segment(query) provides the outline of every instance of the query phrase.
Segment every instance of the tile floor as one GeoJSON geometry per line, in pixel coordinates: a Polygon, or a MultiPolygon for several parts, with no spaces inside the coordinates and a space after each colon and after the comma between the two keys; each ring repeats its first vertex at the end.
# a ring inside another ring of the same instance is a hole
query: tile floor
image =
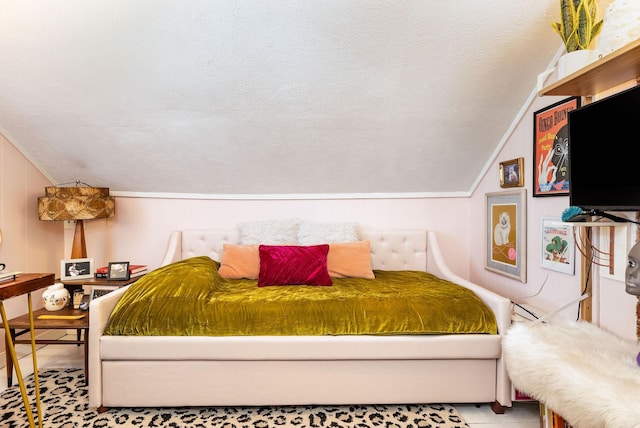
{"type": "MultiPolygon", "coordinates": [[[[506,410],[505,414],[495,415],[488,404],[479,405],[469,404],[455,404],[471,428],[539,428],[538,404],[529,402],[517,402],[513,407],[506,410]]],[[[68,345],[37,345],[37,364],[40,369],[69,367],[74,368],[84,368],[83,360],[84,355],[82,346],[68,345]]],[[[20,359],[20,365],[23,376],[25,377],[33,373],[32,359],[30,355],[31,345],[16,345],[17,354],[20,359]]],[[[7,389],[6,362],[5,355],[0,353],[0,391],[7,389]]],[[[55,339],[65,332],[57,331],[48,331],[37,337],[45,337],[51,339],[55,339]]],[[[18,385],[14,374],[13,384],[18,385]]],[[[75,331],[70,333],[75,336],[75,331]]]]}

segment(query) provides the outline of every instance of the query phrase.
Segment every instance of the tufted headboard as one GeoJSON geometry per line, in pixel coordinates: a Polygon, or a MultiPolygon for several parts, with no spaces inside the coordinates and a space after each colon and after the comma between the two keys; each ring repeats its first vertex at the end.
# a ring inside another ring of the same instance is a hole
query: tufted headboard
{"type": "MultiPolygon", "coordinates": [[[[361,240],[370,240],[372,268],[383,270],[427,270],[427,231],[418,229],[407,229],[403,230],[360,230],[361,240]]],[[[208,230],[185,230],[172,232],[166,252],[161,264],[162,266],[186,258],[205,255],[217,261],[221,260],[223,244],[228,243],[234,244],[239,242],[239,230],[220,230],[210,229],[208,230]]]]}

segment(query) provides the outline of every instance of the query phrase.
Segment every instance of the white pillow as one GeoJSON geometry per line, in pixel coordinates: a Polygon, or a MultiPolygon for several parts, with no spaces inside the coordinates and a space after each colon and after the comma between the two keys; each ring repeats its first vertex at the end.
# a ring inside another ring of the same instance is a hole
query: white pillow
{"type": "Polygon", "coordinates": [[[298,219],[281,219],[279,220],[270,220],[240,223],[239,228],[240,244],[245,245],[254,245],[258,244],[273,245],[295,245],[297,241],[298,219]]]}
{"type": "Polygon", "coordinates": [[[347,223],[323,223],[301,222],[298,227],[297,242],[300,245],[312,245],[359,241],[360,239],[356,223],[349,222],[347,223]]]}

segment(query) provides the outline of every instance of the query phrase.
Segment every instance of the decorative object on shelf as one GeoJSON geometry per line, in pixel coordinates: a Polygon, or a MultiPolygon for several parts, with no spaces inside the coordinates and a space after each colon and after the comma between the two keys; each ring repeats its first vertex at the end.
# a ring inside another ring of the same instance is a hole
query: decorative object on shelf
{"type": "Polygon", "coordinates": [[[130,262],[109,262],[108,269],[108,273],[107,280],[126,280],[130,279],[130,273],[129,268],[130,262]]]}
{"type": "Polygon", "coordinates": [[[499,166],[500,182],[500,186],[503,188],[516,187],[520,187],[524,186],[524,158],[521,157],[507,161],[500,162],[499,166]]]}
{"type": "Polygon", "coordinates": [[[90,299],[91,300],[100,297],[109,293],[117,289],[119,287],[105,286],[92,286],[91,290],[90,299]]]}
{"type": "Polygon", "coordinates": [[[81,304],[84,297],[84,292],[82,288],[74,290],[73,295],[73,305],[74,309],[79,309],[80,305],[81,304]]]}
{"type": "Polygon", "coordinates": [[[49,311],[57,311],[62,309],[67,306],[70,300],[70,292],[66,289],[62,283],[56,283],[46,288],[42,295],[42,302],[45,309],[49,311]]]}
{"type": "MultiPolygon", "coordinates": [[[[126,279],[138,277],[143,275],[147,273],[147,265],[133,265],[129,264],[129,278],[126,279]]],[[[96,269],[95,274],[95,279],[108,279],[109,275],[109,266],[103,266],[105,267],[100,267],[96,269]]]]}
{"type": "Polygon", "coordinates": [[[87,184],[76,180],[75,187],[65,187],[65,184],[51,187],[45,187],[45,196],[38,197],[38,212],[40,220],[71,221],[76,221],[75,232],[71,254],[71,258],[87,258],[83,220],[114,217],[115,212],[115,199],[109,195],[109,188],[92,187],[87,184]]]}
{"type": "Polygon", "coordinates": [[[567,53],[579,50],[584,50],[588,49],[593,41],[599,34],[602,29],[603,20],[596,21],[597,13],[597,0],[560,0],[560,8],[561,22],[554,22],[552,26],[562,39],[565,45],[567,53]]]}
{"type": "Polygon", "coordinates": [[[516,279],[526,283],[526,189],[521,189],[500,192],[486,193],[486,242],[485,269],[516,279]]]}
{"type": "Polygon", "coordinates": [[[640,39],[640,3],[636,0],[615,0],[607,6],[604,18],[601,32],[595,52],[597,58],[607,55],[621,48],[630,43],[640,39]]]}
{"type": "Polygon", "coordinates": [[[578,50],[567,53],[558,58],[557,67],[557,76],[559,80],[585,67],[597,58],[595,51],[590,49],[588,50],[578,50]]]}
{"type": "Polygon", "coordinates": [[[4,270],[0,272],[0,282],[12,281],[16,279],[17,275],[21,272],[11,271],[4,271],[4,270]]]}
{"type": "Polygon", "coordinates": [[[542,218],[541,221],[541,263],[542,267],[548,269],[572,275],[574,274],[575,266],[575,243],[573,226],[555,218],[542,218]]]}
{"type": "Polygon", "coordinates": [[[602,29],[603,20],[597,21],[597,0],[560,0],[560,22],[553,22],[552,26],[562,39],[567,53],[558,60],[558,77],[562,78],[582,68],[587,65],[592,61],[596,59],[594,52],[590,47],[594,39],[598,36],[602,29]]]}
{"type": "Polygon", "coordinates": [[[580,107],[580,97],[571,97],[534,112],[533,117],[534,124],[533,169],[533,196],[569,195],[569,174],[568,129],[568,113],[580,107]]]}
{"type": "Polygon", "coordinates": [[[81,258],[77,259],[65,259],[61,260],[61,273],[60,277],[62,281],[69,280],[76,280],[93,278],[94,272],[94,260],[91,258],[81,258]]]}

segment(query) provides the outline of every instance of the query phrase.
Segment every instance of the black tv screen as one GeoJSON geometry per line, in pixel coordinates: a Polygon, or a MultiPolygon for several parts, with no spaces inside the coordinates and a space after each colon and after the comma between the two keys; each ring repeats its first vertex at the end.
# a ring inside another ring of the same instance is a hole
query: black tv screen
{"type": "Polygon", "coordinates": [[[586,105],[570,112],[568,116],[569,178],[570,205],[586,209],[617,211],[640,211],[640,87],[635,87],[586,105]]]}

